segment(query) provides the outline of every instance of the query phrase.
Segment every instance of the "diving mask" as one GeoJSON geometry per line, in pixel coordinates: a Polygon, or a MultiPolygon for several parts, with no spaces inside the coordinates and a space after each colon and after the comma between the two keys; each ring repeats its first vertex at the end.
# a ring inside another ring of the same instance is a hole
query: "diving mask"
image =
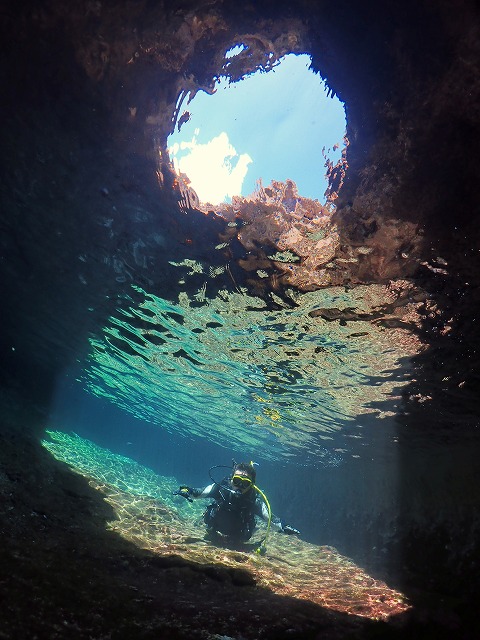
{"type": "Polygon", "coordinates": [[[252,480],[246,476],[242,475],[234,474],[231,479],[231,483],[233,487],[241,492],[241,493],[245,493],[248,489],[250,489],[253,484],[252,480]]]}

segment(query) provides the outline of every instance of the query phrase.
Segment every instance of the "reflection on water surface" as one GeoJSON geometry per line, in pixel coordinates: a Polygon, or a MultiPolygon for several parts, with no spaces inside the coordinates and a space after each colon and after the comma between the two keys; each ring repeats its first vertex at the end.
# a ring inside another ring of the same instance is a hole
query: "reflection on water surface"
{"type": "Polygon", "coordinates": [[[409,380],[408,358],[418,351],[419,344],[405,323],[371,321],[370,313],[375,298],[383,304],[388,302],[388,288],[379,285],[352,289],[335,288],[295,295],[297,307],[272,311],[266,309],[263,300],[221,290],[214,299],[191,300],[182,292],[176,302],[164,300],[133,286],[131,303],[110,317],[101,335],[91,339],[92,350],[83,375],[85,384],[91,393],[104,397],[135,416],[169,431],[198,436],[239,451],[262,451],[263,457],[273,459],[299,457],[336,465],[349,450],[341,436],[363,416],[388,418],[397,411],[402,386],[409,380]],[[349,322],[335,316],[349,311],[349,322]]]}

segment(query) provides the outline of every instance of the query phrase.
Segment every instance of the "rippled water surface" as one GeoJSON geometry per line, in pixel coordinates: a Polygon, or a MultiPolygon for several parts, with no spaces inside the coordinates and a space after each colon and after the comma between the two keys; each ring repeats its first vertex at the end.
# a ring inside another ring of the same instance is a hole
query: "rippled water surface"
{"type": "Polygon", "coordinates": [[[200,437],[237,451],[262,451],[263,458],[288,459],[294,457],[335,465],[350,454],[348,439],[361,438],[361,417],[386,424],[395,413],[402,387],[409,379],[408,357],[416,352],[419,346],[407,329],[373,322],[362,319],[362,311],[367,311],[375,301],[385,302],[384,288],[361,287],[347,291],[340,288],[295,295],[297,306],[273,311],[266,309],[263,300],[221,290],[215,299],[206,299],[201,294],[193,301],[181,293],[176,301],[167,301],[133,286],[131,301],[111,316],[101,334],[91,340],[91,352],[82,378],[90,393],[106,398],[122,409],[165,430],[200,437]],[[351,322],[335,319],[335,311],[354,308],[356,315],[351,322]]]}

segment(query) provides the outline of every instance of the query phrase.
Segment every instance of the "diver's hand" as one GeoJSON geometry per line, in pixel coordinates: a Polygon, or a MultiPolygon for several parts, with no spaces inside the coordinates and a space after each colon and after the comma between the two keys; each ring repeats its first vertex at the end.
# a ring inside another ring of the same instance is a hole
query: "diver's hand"
{"type": "Polygon", "coordinates": [[[189,502],[193,502],[192,496],[193,494],[193,489],[187,486],[183,485],[181,486],[180,486],[178,491],[174,492],[173,495],[179,495],[183,497],[189,501],[189,502]]]}
{"type": "Polygon", "coordinates": [[[288,535],[300,535],[300,531],[294,528],[289,525],[285,525],[284,527],[283,525],[283,533],[287,534],[288,535]]]}

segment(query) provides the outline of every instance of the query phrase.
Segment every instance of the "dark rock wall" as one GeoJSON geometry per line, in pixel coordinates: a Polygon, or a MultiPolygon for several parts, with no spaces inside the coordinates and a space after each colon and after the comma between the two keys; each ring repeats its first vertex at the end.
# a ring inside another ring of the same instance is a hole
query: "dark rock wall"
{"type": "MultiPolygon", "coordinates": [[[[269,67],[269,53],[308,52],[333,91],[346,103],[348,126],[348,169],[335,216],[341,239],[340,257],[357,258],[357,262],[335,264],[337,282],[348,284],[411,277],[426,290],[434,307],[426,303],[421,335],[431,347],[416,361],[417,380],[406,393],[402,446],[397,470],[400,497],[399,517],[409,519],[400,548],[409,566],[417,564],[427,548],[444,564],[466,556],[458,566],[474,574],[477,550],[471,541],[478,526],[476,510],[478,485],[471,448],[478,423],[478,250],[479,118],[479,20],[474,2],[331,3],[302,0],[296,3],[279,2],[81,2],[73,4],[52,1],[39,3],[7,3],[1,13],[1,232],[2,366],[1,379],[4,387],[45,408],[56,374],[84,353],[88,335],[126,294],[128,284],[135,282],[161,295],[173,292],[168,259],[207,257],[215,264],[216,254],[208,255],[224,225],[216,216],[193,211],[183,215],[163,151],[180,92],[208,89],[223,63],[223,53],[231,44],[249,39],[253,56],[229,71],[234,79],[258,66],[269,67]],[[424,439],[418,431],[419,421],[429,425],[424,439]],[[408,444],[420,440],[415,456],[408,444]]],[[[338,530],[350,520],[383,518],[374,493],[361,496],[356,514],[338,513],[338,530]]]]}

